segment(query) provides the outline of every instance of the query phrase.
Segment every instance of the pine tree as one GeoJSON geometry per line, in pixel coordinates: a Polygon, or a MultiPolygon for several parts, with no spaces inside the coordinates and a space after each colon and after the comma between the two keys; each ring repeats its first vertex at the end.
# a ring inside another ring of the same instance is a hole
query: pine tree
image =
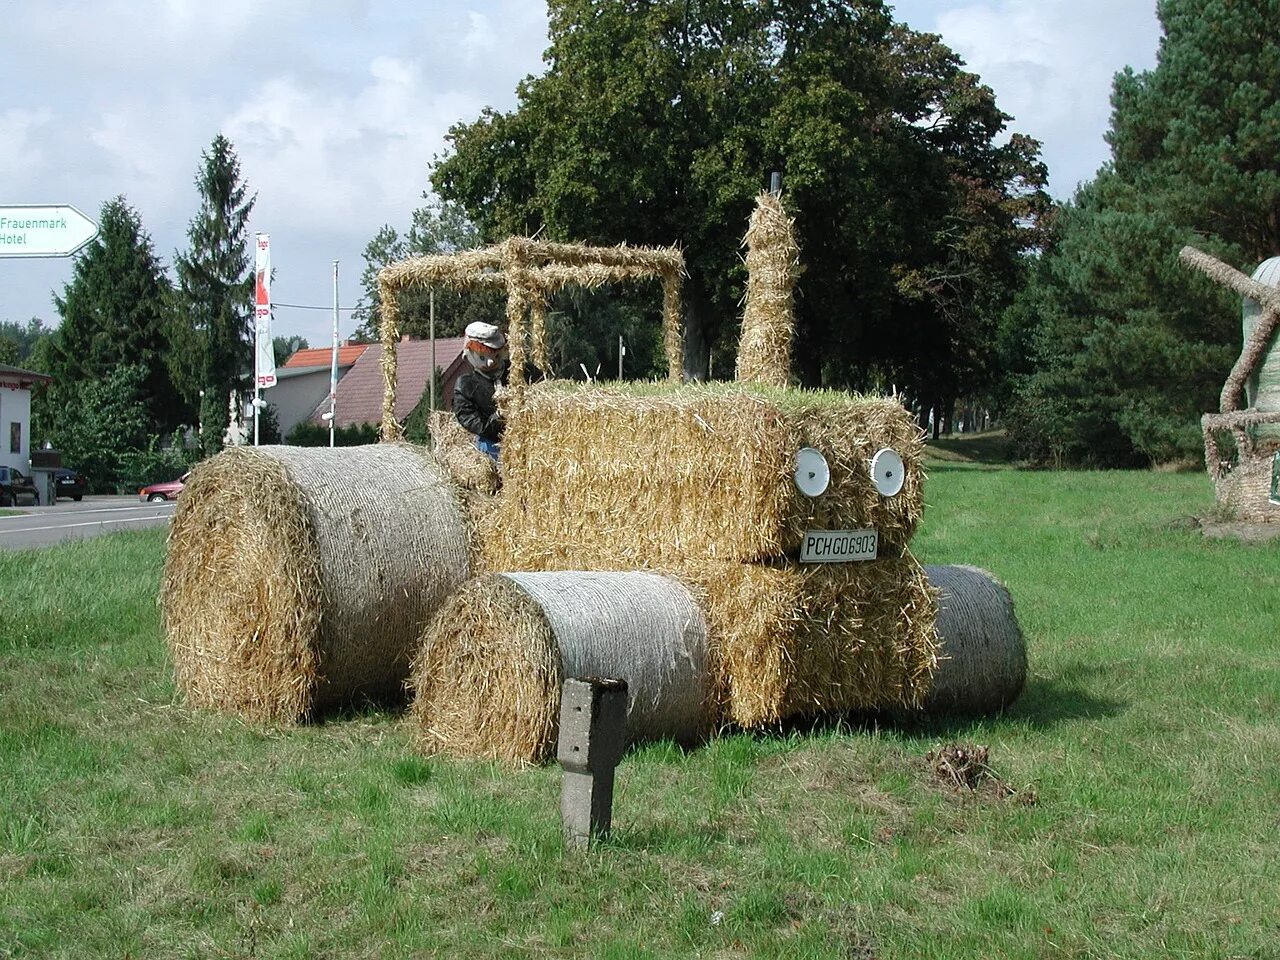
{"type": "MultiPolygon", "coordinates": [[[[175,427],[182,416],[179,402],[168,372],[170,283],[135,210],[120,196],[102,205],[98,236],[75,261],[72,280],[54,301],[62,322],[53,338],[50,373],[55,379],[53,394],[65,393],[76,384],[101,380],[118,367],[134,364],[142,368],[136,400],[143,406],[145,420],[165,430],[175,427]]],[[[86,416],[91,412],[65,404],[52,418],[86,416]]]]}
{"type": "Polygon", "coordinates": [[[175,256],[179,284],[173,369],[176,380],[188,401],[195,401],[203,390],[201,409],[204,432],[202,442],[206,450],[217,448],[228,422],[228,394],[244,390],[244,373],[252,367],[251,317],[252,261],[246,227],[256,197],[248,194],[247,186],[241,181],[239,162],[231,142],[219,133],[202,157],[203,165],[194,181],[201,197],[200,209],[188,226],[189,250],[175,256]]]}
{"type": "Polygon", "coordinates": [[[1164,32],[1155,69],[1141,73],[1125,70],[1115,80],[1110,134],[1113,161],[1062,210],[1055,238],[1017,304],[1005,317],[1002,341],[1008,366],[1019,372],[1010,424],[1027,454],[1067,462],[1125,466],[1200,455],[1199,415],[1216,407],[1218,390],[1240,348],[1239,301],[1177,263],[1178,249],[1191,242],[1245,268],[1280,251],[1280,67],[1276,0],[1162,0],[1158,10],[1164,32]]]}

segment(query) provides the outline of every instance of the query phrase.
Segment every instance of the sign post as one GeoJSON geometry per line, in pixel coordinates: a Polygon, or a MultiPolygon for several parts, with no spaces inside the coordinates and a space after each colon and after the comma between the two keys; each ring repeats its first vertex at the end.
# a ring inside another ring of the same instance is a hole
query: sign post
{"type": "Polygon", "coordinates": [[[74,207],[69,205],[16,205],[0,207],[0,258],[69,257],[98,236],[98,225],[74,207]]]}

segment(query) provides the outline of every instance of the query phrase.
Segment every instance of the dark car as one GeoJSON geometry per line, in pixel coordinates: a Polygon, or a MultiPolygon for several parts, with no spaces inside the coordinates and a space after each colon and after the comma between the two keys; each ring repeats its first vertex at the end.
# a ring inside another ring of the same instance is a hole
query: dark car
{"type": "Polygon", "coordinates": [[[70,498],[78,502],[82,500],[86,491],[87,481],[84,476],[70,469],[58,469],[54,471],[55,485],[55,498],[70,498]]]}
{"type": "Polygon", "coordinates": [[[144,487],[139,492],[139,499],[144,502],[161,502],[169,500],[176,500],[190,473],[186,473],[176,480],[154,484],[144,487]]]}
{"type": "Polygon", "coordinates": [[[33,480],[14,468],[6,466],[0,466],[0,507],[17,505],[19,500],[30,500],[33,505],[39,505],[40,499],[38,491],[34,484],[33,480]]]}

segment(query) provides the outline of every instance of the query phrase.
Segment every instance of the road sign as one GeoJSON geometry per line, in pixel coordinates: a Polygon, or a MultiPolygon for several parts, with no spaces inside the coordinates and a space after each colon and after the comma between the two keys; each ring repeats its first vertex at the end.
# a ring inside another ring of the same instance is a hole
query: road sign
{"type": "Polygon", "coordinates": [[[98,226],[72,205],[17,205],[12,206],[0,206],[0,258],[29,257],[67,257],[75,253],[97,236],[98,226]]]}

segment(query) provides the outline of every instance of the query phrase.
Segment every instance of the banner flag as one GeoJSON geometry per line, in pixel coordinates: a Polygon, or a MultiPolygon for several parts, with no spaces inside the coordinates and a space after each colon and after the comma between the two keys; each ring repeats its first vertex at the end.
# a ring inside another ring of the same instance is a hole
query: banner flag
{"type": "Polygon", "coordinates": [[[271,324],[271,308],[270,293],[271,271],[269,234],[261,233],[256,235],[255,281],[254,286],[255,350],[256,385],[261,390],[277,385],[271,324]]]}

